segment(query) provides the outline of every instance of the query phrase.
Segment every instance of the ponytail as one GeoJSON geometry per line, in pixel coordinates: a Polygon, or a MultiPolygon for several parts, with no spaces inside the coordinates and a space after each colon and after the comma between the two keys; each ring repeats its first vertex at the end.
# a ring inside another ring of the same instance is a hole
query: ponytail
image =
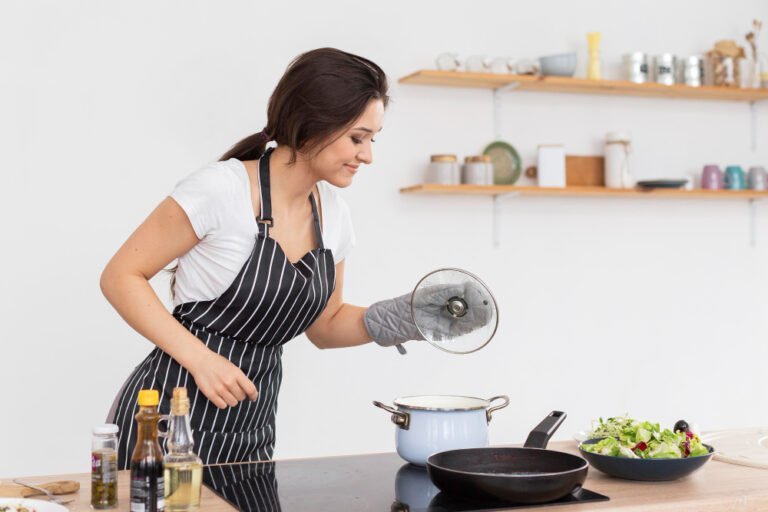
{"type": "Polygon", "coordinates": [[[265,127],[262,131],[247,137],[238,142],[221,157],[219,161],[224,161],[233,158],[243,161],[252,160],[257,160],[265,153],[267,144],[270,140],[265,127]]]}

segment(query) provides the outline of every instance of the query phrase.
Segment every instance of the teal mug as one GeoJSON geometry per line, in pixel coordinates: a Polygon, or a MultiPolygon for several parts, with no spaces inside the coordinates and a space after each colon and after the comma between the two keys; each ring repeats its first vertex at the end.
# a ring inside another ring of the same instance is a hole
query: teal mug
{"type": "Polygon", "coordinates": [[[741,190],[746,189],[746,176],[741,166],[736,165],[726,166],[724,177],[724,188],[728,190],[741,190]]]}

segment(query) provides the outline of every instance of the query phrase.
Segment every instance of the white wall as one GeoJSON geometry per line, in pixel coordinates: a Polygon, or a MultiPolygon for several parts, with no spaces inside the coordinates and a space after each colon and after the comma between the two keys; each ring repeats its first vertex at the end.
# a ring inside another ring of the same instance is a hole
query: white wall
{"type": "MultiPolygon", "coordinates": [[[[749,248],[748,205],[742,202],[535,198],[511,199],[502,206],[502,247],[492,247],[492,206],[490,198],[400,196],[397,188],[419,182],[429,153],[475,154],[494,138],[490,91],[401,86],[396,79],[431,64],[441,51],[531,56],[575,50],[584,56],[586,31],[602,30],[606,74],[615,73],[620,54],[632,50],[686,54],[705,51],[719,38],[741,39],[755,16],[768,22],[768,7],[762,0],[674,1],[385,2],[136,1],[132,2],[18,0],[0,4],[0,217],[3,226],[0,259],[1,363],[0,476],[88,471],[90,427],[102,421],[120,384],[151,347],[121,321],[97,289],[100,271],[119,245],[182,176],[217,157],[238,139],[263,127],[268,96],[291,58],[303,51],[330,44],[378,61],[391,77],[392,104],[376,146],[376,160],[344,194],[353,211],[359,245],[348,259],[345,296],[358,305],[407,292],[424,273],[446,264],[477,272],[493,289],[501,306],[501,325],[494,342],[477,354],[464,357],[446,355],[425,344],[410,343],[408,357],[375,346],[318,352],[302,337],[286,346],[278,423],[278,458],[394,450],[394,434],[387,415],[370,404],[408,394],[453,393],[487,397],[506,392],[513,405],[497,413],[492,424],[493,443],[521,442],[530,428],[551,409],[563,409],[570,415],[557,437],[564,440],[594,417],[625,413],[669,423],[683,417],[708,429],[768,423],[765,397],[768,210],[758,211],[760,246],[749,248]]],[[[768,165],[768,106],[758,105],[759,148],[749,150],[748,106],[738,103],[521,93],[504,97],[503,138],[518,147],[527,166],[533,163],[537,143],[563,142],[571,154],[598,154],[605,131],[631,130],[637,174],[646,178],[683,176],[708,162],[768,165]]],[[[168,296],[165,278],[152,282],[165,300],[168,296]]]]}

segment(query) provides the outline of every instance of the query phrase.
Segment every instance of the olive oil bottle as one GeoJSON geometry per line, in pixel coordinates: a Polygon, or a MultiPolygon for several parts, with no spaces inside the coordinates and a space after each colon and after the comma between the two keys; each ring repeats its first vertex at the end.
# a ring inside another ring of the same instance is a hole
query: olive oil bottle
{"type": "Polygon", "coordinates": [[[193,440],[189,417],[190,403],[186,388],[177,386],[173,391],[167,441],[167,453],[164,459],[165,491],[166,510],[175,512],[195,510],[199,508],[202,482],[202,461],[193,451],[193,440]]]}
{"type": "Polygon", "coordinates": [[[157,390],[140,390],[138,396],[139,411],[135,417],[138,428],[136,445],[130,461],[130,512],[165,512],[164,490],[163,456],[158,440],[158,431],[157,427],[159,418],[158,410],[159,394],[157,390]]]}

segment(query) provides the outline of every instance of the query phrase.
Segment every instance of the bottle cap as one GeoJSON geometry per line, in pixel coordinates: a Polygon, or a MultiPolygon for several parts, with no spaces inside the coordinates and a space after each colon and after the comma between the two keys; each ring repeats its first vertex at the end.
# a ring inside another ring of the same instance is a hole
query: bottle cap
{"type": "Polygon", "coordinates": [[[93,434],[117,434],[119,431],[119,427],[114,424],[102,424],[96,425],[92,428],[93,434]]]}
{"type": "Polygon", "coordinates": [[[159,401],[159,391],[151,389],[149,390],[140,390],[138,396],[138,406],[154,406],[158,405],[159,401]]]}

